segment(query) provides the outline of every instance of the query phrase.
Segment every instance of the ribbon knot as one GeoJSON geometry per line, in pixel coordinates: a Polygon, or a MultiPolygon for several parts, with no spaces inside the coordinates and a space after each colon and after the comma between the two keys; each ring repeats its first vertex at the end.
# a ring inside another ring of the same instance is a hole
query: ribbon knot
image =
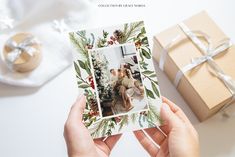
{"type": "Polygon", "coordinates": [[[32,46],[36,44],[40,44],[40,42],[34,37],[30,35],[21,42],[20,43],[16,43],[14,40],[10,39],[7,41],[6,46],[10,48],[11,50],[11,51],[7,53],[7,57],[6,58],[8,62],[8,63],[12,64],[14,63],[16,59],[18,59],[23,52],[27,53],[28,55],[33,56],[36,51],[37,53],[37,49],[36,49],[33,47],[32,46]]]}
{"type": "Polygon", "coordinates": [[[207,60],[211,60],[212,58],[212,56],[210,55],[206,55],[205,58],[206,62],[207,60]]]}
{"type": "MultiPolygon", "coordinates": [[[[191,40],[201,51],[203,55],[199,57],[193,58],[191,61],[191,63],[185,66],[180,70],[177,73],[175,78],[174,83],[176,87],[178,86],[179,82],[182,77],[186,72],[191,70],[201,64],[207,61],[210,67],[217,75],[218,77],[218,72],[222,72],[223,73],[221,68],[214,62],[213,57],[221,53],[224,53],[226,49],[228,49],[232,44],[229,39],[225,39],[220,41],[218,45],[214,48],[213,49],[212,43],[210,37],[206,34],[200,31],[190,31],[190,30],[185,24],[181,23],[179,25],[181,29],[191,40]],[[199,37],[203,37],[206,41],[209,44],[207,45],[203,44],[199,38],[199,37]]],[[[223,80],[222,80],[223,82],[225,81],[223,80]]]]}
{"type": "Polygon", "coordinates": [[[211,54],[208,54],[200,57],[196,57],[191,59],[191,63],[196,66],[205,62],[210,61],[208,60],[213,60],[212,56],[213,57],[211,54]]]}

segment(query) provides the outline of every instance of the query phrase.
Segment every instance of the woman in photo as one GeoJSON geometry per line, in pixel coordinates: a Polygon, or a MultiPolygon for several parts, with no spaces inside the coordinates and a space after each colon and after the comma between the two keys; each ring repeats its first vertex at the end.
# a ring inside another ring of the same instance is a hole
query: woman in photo
{"type": "Polygon", "coordinates": [[[144,90],[140,83],[140,82],[133,78],[131,71],[129,69],[125,69],[125,76],[122,81],[124,86],[126,86],[128,88],[127,93],[131,98],[134,94],[136,94],[142,97],[144,96],[144,90]]]}
{"type": "MultiPolygon", "coordinates": [[[[140,82],[133,78],[132,74],[130,70],[126,68],[121,68],[123,69],[119,69],[118,68],[117,73],[115,69],[111,69],[110,71],[111,75],[111,83],[113,86],[113,93],[116,93],[116,90],[121,97],[123,102],[123,107],[127,110],[125,111],[129,111],[134,108],[132,101],[134,97],[139,100],[141,100],[144,96],[144,91],[143,87],[140,82]]],[[[114,105],[116,101],[113,101],[113,103],[114,105]]]]}
{"type": "Polygon", "coordinates": [[[118,74],[116,69],[110,69],[110,74],[111,74],[110,78],[110,82],[112,86],[113,87],[114,87],[118,79],[118,74]]]}
{"type": "Polygon", "coordinates": [[[123,95],[125,100],[124,101],[125,107],[127,111],[131,110],[134,106],[132,105],[132,101],[134,96],[138,98],[139,100],[143,98],[144,96],[144,90],[143,88],[137,80],[133,78],[131,71],[128,69],[124,68],[123,71],[123,78],[121,83],[125,90],[123,95]]]}
{"type": "MultiPolygon", "coordinates": [[[[126,110],[127,111],[131,110],[133,107],[131,103],[131,99],[130,98],[127,94],[126,92],[127,88],[128,87],[123,84],[123,80],[125,76],[125,74],[124,69],[118,69],[117,72],[117,80],[116,78],[114,82],[111,81],[113,85],[113,91],[114,95],[116,94],[120,95],[123,103],[122,104],[123,106],[126,110]]],[[[114,73],[111,73],[115,70],[111,69],[110,72],[112,76],[110,77],[114,77],[114,73]]],[[[113,101],[113,103],[114,105],[116,101],[113,101]]]]}

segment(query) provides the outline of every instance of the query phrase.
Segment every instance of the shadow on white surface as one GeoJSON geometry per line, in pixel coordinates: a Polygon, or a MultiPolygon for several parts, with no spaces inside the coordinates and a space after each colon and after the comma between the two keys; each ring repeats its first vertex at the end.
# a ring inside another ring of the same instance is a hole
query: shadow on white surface
{"type": "Polygon", "coordinates": [[[161,95],[166,97],[177,105],[183,110],[186,115],[190,120],[192,124],[198,124],[199,122],[199,121],[195,115],[178,92],[174,85],[170,82],[169,78],[167,77],[165,73],[160,70],[156,61],[154,61],[154,65],[157,75],[159,83],[161,95]]]}
{"type": "Polygon", "coordinates": [[[217,113],[216,115],[205,121],[199,124],[195,125],[195,127],[199,134],[200,142],[201,156],[204,157],[234,157],[235,151],[235,126],[234,128],[235,115],[232,115],[231,113],[235,113],[235,105],[233,105],[228,108],[227,109],[230,114],[230,118],[227,118],[223,117],[221,113],[217,113]]]}
{"type": "Polygon", "coordinates": [[[36,92],[41,88],[39,87],[30,87],[32,88],[24,87],[20,87],[16,86],[8,85],[1,83],[0,84],[0,98],[3,97],[8,97],[21,96],[30,95],[36,92]]]}
{"type": "Polygon", "coordinates": [[[30,156],[39,157],[67,157],[67,152],[63,134],[64,124],[66,120],[72,104],[73,104],[77,96],[77,90],[76,83],[72,67],[67,69],[52,81],[50,81],[44,86],[38,89],[34,89],[30,88],[26,89],[19,87],[4,85],[0,84],[0,140],[0,157],[11,157],[15,156],[24,157],[32,157],[30,156]]]}
{"type": "Polygon", "coordinates": [[[121,157],[119,156],[125,157],[129,156],[134,155],[133,157],[146,157],[150,156],[148,154],[141,145],[135,137],[135,135],[131,132],[125,132],[122,136],[121,138],[115,146],[111,153],[110,157],[121,157]]]}

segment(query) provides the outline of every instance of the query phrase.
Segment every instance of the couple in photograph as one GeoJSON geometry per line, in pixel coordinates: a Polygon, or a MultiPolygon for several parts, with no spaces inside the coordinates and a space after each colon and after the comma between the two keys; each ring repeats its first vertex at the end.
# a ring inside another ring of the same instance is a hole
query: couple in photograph
{"type": "Polygon", "coordinates": [[[124,68],[120,68],[122,69],[110,69],[111,76],[110,79],[113,90],[114,99],[113,104],[113,105],[117,104],[115,102],[115,97],[116,99],[117,95],[121,97],[123,103],[122,104],[125,109],[127,112],[134,108],[132,101],[134,97],[139,99],[140,100],[144,98],[144,89],[140,82],[138,80],[134,79],[130,70],[131,69],[124,68]]]}

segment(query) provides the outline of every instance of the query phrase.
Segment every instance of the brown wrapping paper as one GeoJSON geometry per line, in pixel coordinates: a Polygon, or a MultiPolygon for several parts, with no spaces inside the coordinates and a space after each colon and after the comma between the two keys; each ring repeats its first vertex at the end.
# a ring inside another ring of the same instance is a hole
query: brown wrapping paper
{"type": "MultiPolygon", "coordinates": [[[[212,75],[209,71],[209,66],[207,62],[205,62],[189,72],[186,73],[182,78],[177,88],[179,92],[190,106],[199,119],[201,122],[216,113],[222,107],[232,99],[232,95],[222,81],[215,76],[212,75]]],[[[160,54],[162,50],[172,39],[180,34],[181,42],[173,46],[169,51],[165,61],[164,72],[168,75],[169,79],[173,82],[177,73],[179,69],[190,63],[192,58],[202,56],[203,54],[197,47],[183,32],[178,25],[176,25],[154,36],[154,41],[153,56],[156,61],[159,62],[160,54]]],[[[199,30],[209,35],[214,47],[218,45],[215,44],[227,37],[220,29],[215,23],[208,15],[205,11],[193,16],[187,20],[183,21],[191,30],[199,30]]],[[[235,46],[233,45],[224,52],[214,57],[213,58],[218,65],[222,68],[225,73],[235,79],[235,46]]]]}

